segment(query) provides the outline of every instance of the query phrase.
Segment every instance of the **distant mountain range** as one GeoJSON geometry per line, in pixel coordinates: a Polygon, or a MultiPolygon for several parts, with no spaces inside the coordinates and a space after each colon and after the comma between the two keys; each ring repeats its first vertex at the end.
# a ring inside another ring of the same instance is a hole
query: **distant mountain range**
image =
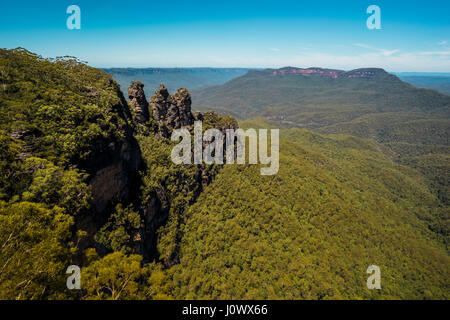
{"type": "MultiPolygon", "coordinates": [[[[144,83],[146,96],[150,96],[158,87],[163,82],[170,91],[174,91],[181,87],[185,87],[189,90],[193,90],[223,84],[230,80],[244,75],[251,70],[261,70],[263,69],[233,68],[110,68],[102,70],[114,75],[114,79],[119,83],[124,93],[132,81],[139,81],[144,83]]],[[[402,80],[420,88],[434,89],[450,96],[450,73],[429,73],[403,72],[401,73],[391,73],[397,76],[402,80]]],[[[344,71],[315,68],[304,69],[294,68],[283,68],[273,72],[283,73],[289,70],[297,70],[304,75],[313,75],[320,70],[320,72],[330,72],[336,76],[353,75],[344,71]]]]}
{"type": "Polygon", "coordinates": [[[426,74],[416,73],[418,74],[412,73],[402,73],[397,75],[400,79],[413,85],[420,88],[424,88],[433,89],[445,94],[450,95],[450,74],[446,73],[440,74],[426,74]]]}
{"type": "Polygon", "coordinates": [[[448,163],[450,163],[450,96],[431,90],[418,88],[381,69],[359,69],[346,72],[345,71],[316,68],[303,69],[290,67],[288,68],[251,71],[222,85],[194,91],[193,96],[194,107],[200,110],[213,109],[222,113],[227,113],[243,120],[247,120],[259,117],[258,121],[249,122],[254,126],[292,128],[309,128],[321,133],[334,134],[349,134],[378,141],[386,146],[389,154],[401,163],[410,165],[422,171],[430,180],[430,184],[439,194],[443,201],[450,202],[450,182],[448,163]]]}
{"type": "Polygon", "coordinates": [[[450,195],[448,167],[450,150],[449,138],[450,132],[450,96],[435,91],[436,89],[445,93],[450,84],[450,75],[443,73],[402,73],[392,74],[378,68],[366,68],[347,71],[321,68],[305,68],[286,67],[278,69],[208,68],[148,68],[144,69],[124,68],[103,69],[109,73],[114,74],[114,78],[121,86],[122,90],[126,93],[131,81],[143,81],[146,95],[151,96],[160,84],[164,83],[172,92],[181,87],[185,87],[192,92],[193,108],[201,111],[214,110],[220,113],[231,115],[241,120],[250,120],[252,124],[285,128],[307,128],[322,133],[343,133],[375,140],[385,145],[397,161],[417,168],[429,178],[431,186],[437,191],[444,202],[450,202],[450,195]],[[431,88],[435,90],[421,89],[416,87],[431,88]]]}
{"type": "Polygon", "coordinates": [[[234,79],[222,85],[205,89],[195,90],[193,94],[193,103],[201,109],[205,107],[227,110],[231,114],[241,119],[248,119],[256,116],[277,117],[292,121],[302,126],[310,126],[314,127],[327,125],[346,120],[350,120],[362,115],[375,112],[413,111],[418,112],[445,112],[450,103],[450,97],[431,90],[419,89],[402,81],[394,75],[388,73],[382,69],[372,68],[351,70],[347,72],[339,70],[312,68],[305,69],[288,67],[279,69],[251,70],[245,75],[234,79]],[[338,119],[331,111],[338,111],[340,115],[338,119]]]}
{"type": "Polygon", "coordinates": [[[244,75],[250,69],[240,68],[111,68],[102,70],[114,75],[114,79],[121,87],[122,91],[126,92],[132,80],[133,81],[139,81],[145,84],[145,94],[150,97],[163,82],[169,91],[175,91],[181,87],[187,88],[191,90],[222,84],[234,78],[244,75]]]}
{"type": "Polygon", "coordinates": [[[108,74],[71,58],[48,60],[21,48],[13,50],[0,49],[0,264],[0,299],[173,299],[429,299],[449,299],[450,258],[449,179],[450,148],[448,142],[450,97],[431,90],[418,89],[379,69],[363,69],[345,72],[315,68],[253,71],[219,86],[195,92],[193,101],[185,88],[169,93],[163,85],[153,96],[145,97],[139,82],[128,91],[131,100],[128,104],[119,86],[108,74]],[[279,172],[274,176],[261,176],[259,165],[180,165],[172,162],[173,144],[168,133],[183,126],[192,129],[193,120],[202,119],[206,127],[219,129],[236,128],[236,119],[211,112],[191,113],[191,101],[212,102],[244,119],[256,115],[265,116],[239,122],[241,128],[280,127],[279,172]],[[81,266],[83,292],[67,291],[67,265],[81,266]],[[367,267],[375,264],[382,269],[382,290],[367,290],[367,267]],[[323,134],[319,132],[348,133],[377,140],[382,143],[345,134],[323,134]],[[316,131],[295,128],[306,125],[316,131]]]}

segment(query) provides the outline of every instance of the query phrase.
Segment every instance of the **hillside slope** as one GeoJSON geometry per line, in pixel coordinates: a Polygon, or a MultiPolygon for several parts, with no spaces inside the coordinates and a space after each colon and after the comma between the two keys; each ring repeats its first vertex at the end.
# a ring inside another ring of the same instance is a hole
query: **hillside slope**
{"type": "Polygon", "coordinates": [[[426,88],[435,90],[450,96],[450,76],[447,74],[428,75],[420,74],[417,75],[405,73],[397,74],[401,80],[409,83],[419,88],[426,88]]]}
{"type": "Polygon", "coordinates": [[[348,136],[327,137],[304,130],[292,129],[283,132],[280,144],[280,172],[272,177],[259,176],[257,168],[250,166],[227,166],[186,214],[186,223],[181,240],[180,264],[167,271],[173,279],[174,297],[193,299],[293,299],[392,298],[413,299],[449,297],[450,258],[442,240],[448,236],[448,222],[441,219],[445,214],[439,207],[437,198],[429,192],[422,176],[408,167],[397,165],[381,152],[377,143],[348,136]],[[371,291],[366,289],[367,267],[374,264],[382,269],[382,291],[371,291]],[[444,224],[447,231],[441,234],[444,224]]]}
{"type": "MultiPolygon", "coordinates": [[[[329,136],[298,129],[281,130],[280,172],[274,176],[261,176],[258,166],[178,165],[171,161],[171,152],[176,143],[170,140],[171,131],[182,127],[192,131],[194,121],[202,119],[205,128],[237,128],[236,119],[211,112],[191,113],[191,95],[184,87],[171,94],[161,85],[148,100],[140,82],[133,82],[128,90],[129,104],[110,75],[71,58],[45,59],[23,49],[0,50],[0,265],[0,299],[111,299],[226,298],[334,299],[347,298],[449,298],[449,211],[427,185],[427,178],[419,171],[393,162],[386,145],[346,135],[329,136]],[[367,267],[373,264],[380,266],[382,274],[382,291],[369,291],[365,285],[367,267]],[[77,292],[66,289],[66,268],[74,264],[81,267],[83,288],[77,292]]],[[[418,167],[425,161],[406,143],[400,147],[408,149],[418,167]]],[[[251,125],[266,127],[275,121],[252,120],[251,125]]],[[[446,167],[430,161],[433,167],[443,171],[446,167]]],[[[429,152],[445,152],[437,147],[429,152]]]]}
{"type": "Polygon", "coordinates": [[[257,116],[272,117],[292,122],[299,126],[317,127],[354,119],[365,114],[385,112],[423,112],[447,115],[446,111],[450,108],[450,97],[436,92],[432,90],[420,89],[404,82],[380,69],[359,69],[346,72],[342,71],[316,68],[305,69],[289,68],[270,69],[259,71],[249,71],[246,75],[232,80],[223,85],[194,91],[193,96],[196,106],[212,106],[225,109],[242,119],[247,119],[257,116]]]}
{"type": "Polygon", "coordinates": [[[204,90],[194,91],[193,96],[196,107],[201,110],[212,106],[216,110],[247,120],[254,117],[262,117],[271,122],[272,127],[292,128],[296,127],[313,129],[320,133],[349,134],[378,141],[392,149],[391,157],[400,163],[407,164],[422,171],[429,178],[429,184],[445,204],[450,204],[450,182],[448,161],[441,162],[449,156],[450,116],[450,96],[439,93],[433,90],[419,89],[380,69],[360,69],[347,72],[342,71],[316,68],[302,69],[289,67],[280,69],[269,69],[261,71],[252,71],[223,85],[204,90]]]}
{"type": "Polygon", "coordinates": [[[194,120],[200,117],[205,121],[205,128],[219,127],[223,130],[236,124],[234,118],[218,116],[215,112],[191,114],[191,98],[187,89],[180,89],[172,95],[162,85],[148,103],[140,83],[133,83],[128,91],[131,101],[129,106],[118,85],[109,74],[88,66],[72,57],[46,59],[22,48],[10,50],[0,49],[0,241],[0,299],[31,299],[106,298],[141,299],[163,296],[163,289],[154,294],[149,291],[153,284],[145,282],[153,273],[157,277],[161,269],[177,262],[177,232],[181,224],[179,217],[196,199],[218,170],[217,166],[178,166],[171,162],[170,152],[174,144],[169,138],[172,130],[182,127],[192,127],[194,120]],[[65,269],[70,265],[77,265],[83,268],[83,289],[77,293],[67,290],[65,269]],[[112,282],[119,282],[123,288],[120,293],[104,290],[112,282]],[[157,253],[156,242],[162,243],[161,250],[157,253]],[[121,279],[124,274],[128,277],[124,284],[121,279]]]}

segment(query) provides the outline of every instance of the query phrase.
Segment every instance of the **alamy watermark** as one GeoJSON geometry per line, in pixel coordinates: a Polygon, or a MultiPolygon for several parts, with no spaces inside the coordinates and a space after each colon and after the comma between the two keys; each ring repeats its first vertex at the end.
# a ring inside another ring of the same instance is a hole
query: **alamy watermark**
{"type": "Polygon", "coordinates": [[[366,22],[367,28],[370,30],[379,29],[377,30],[381,29],[381,10],[379,6],[377,5],[370,5],[367,9],[367,14],[372,14],[368,18],[366,22]]]}
{"type": "Polygon", "coordinates": [[[80,290],[81,288],[81,270],[79,266],[75,265],[72,265],[67,268],[66,273],[71,275],[67,278],[66,285],[69,290],[80,290]]]}
{"type": "Polygon", "coordinates": [[[381,271],[379,267],[375,265],[372,265],[368,267],[366,273],[371,274],[368,278],[367,281],[367,288],[370,290],[376,289],[379,290],[381,289],[381,271]]]}
{"type": "Polygon", "coordinates": [[[67,8],[66,13],[71,15],[67,18],[66,25],[69,30],[72,30],[77,29],[77,30],[81,29],[81,10],[79,6],[75,5],[71,5],[67,8]]]}
{"type": "Polygon", "coordinates": [[[275,175],[279,169],[279,129],[270,129],[270,156],[268,148],[268,129],[259,129],[258,132],[254,129],[242,130],[244,129],[225,129],[225,136],[219,129],[208,129],[202,135],[202,121],[194,121],[194,132],[193,145],[190,130],[183,128],[174,130],[171,137],[171,141],[178,141],[182,139],[172,150],[171,158],[174,164],[235,164],[245,164],[247,156],[246,153],[246,138],[248,138],[248,164],[258,164],[258,159],[260,164],[269,166],[260,168],[261,175],[275,175]],[[206,146],[203,148],[205,142],[206,146]]]}
{"type": "MultiPolygon", "coordinates": [[[[71,5],[66,8],[66,13],[70,15],[67,19],[66,25],[69,30],[81,30],[81,8],[77,5],[71,5]]],[[[381,8],[377,5],[370,5],[365,12],[368,14],[372,14],[368,18],[366,22],[368,30],[381,29],[381,8]]]]}

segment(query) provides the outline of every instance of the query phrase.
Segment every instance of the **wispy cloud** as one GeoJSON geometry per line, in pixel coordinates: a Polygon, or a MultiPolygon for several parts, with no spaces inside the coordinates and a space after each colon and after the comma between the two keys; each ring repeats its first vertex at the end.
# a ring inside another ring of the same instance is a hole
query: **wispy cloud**
{"type": "Polygon", "coordinates": [[[391,50],[380,49],[380,51],[382,54],[382,55],[386,56],[390,56],[400,51],[400,50],[397,49],[391,50]]]}
{"type": "Polygon", "coordinates": [[[273,48],[269,48],[269,51],[276,52],[280,52],[280,50],[281,49],[277,48],[271,47],[273,48]]]}
{"type": "Polygon", "coordinates": [[[355,43],[355,47],[356,46],[368,49],[372,49],[374,48],[366,44],[359,43],[355,43]]]}
{"type": "Polygon", "coordinates": [[[426,51],[424,52],[419,53],[422,55],[450,55],[450,51],[426,51]]]}
{"type": "Polygon", "coordinates": [[[343,55],[320,52],[306,52],[302,54],[285,57],[252,57],[232,56],[225,58],[216,57],[206,63],[209,65],[228,67],[236,66],[259,67],[266,67],[270,68],[290,66],[303,67],[319,66],[326,68],[348,70],[360,68],[375,67],[383,68],[389,71],[395,71],[400,72],[405,71],[428,72],[450,72],[450,60],[449,55],[440,55],[436,56],[405,52],[389,56],[385,56],[377,52],[372,52],[363,54],[347,55],[343,55]]]}
{"type": "Polygon", "coordinates": [[[383,49],[374,47],[369,45],[360,43],[356,43],[355,46],[371,50],[378,52],[384,56],[391,56],[400,51],[401,50],[396,49],[392,50],[383,49]]]}
{"type": "Polygon", "coordinates": [[[439,45],[445,45],[449,42],[446,40],[444,40],[437,43],[439,45]]]}

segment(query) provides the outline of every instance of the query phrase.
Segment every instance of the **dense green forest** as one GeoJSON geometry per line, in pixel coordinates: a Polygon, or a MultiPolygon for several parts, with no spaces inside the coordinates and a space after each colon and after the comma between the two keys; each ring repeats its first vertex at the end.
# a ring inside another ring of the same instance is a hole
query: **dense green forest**
{"type": "Polygon", "coordinates": [[[257,174],[257,168],[228,166],[224,169],[213,184],[208,187],[197,203],[188,210],[184,235],[181,242],[181,263],[170,270],[173,275],[175,296],[192,298],[295,299],[390,298],[406,298],[448,297],[449,256],[443,239],[448,239],[448,210],[441,208],[438,199],[429,192],[422,176],[410,168],[397,165],[379,151],[378,144],[348,136],[325,137],[305,130],[292,129],[285,132],[281,144],[280,172],[275,177],[263,177],[257,174]],[[365,270],[369,264],[379,264],[384,271],[383,289],[379,292],[371,292],[365,288],[365,270]]]}
{"type": "Polygon", "coordinates": [[[311,128],[326,126],[346,121],[350,121],[367,114],[390,112],[418,112],[426,114],[430,113],[448,118],[448,109],[450,105],[450,96],[439,93],[433,90],[419,89],[380,69],[361,69],[348,72],[315,68],[308,69],[290,68],[280,69],[252,70],[243,76],[233,79],[225,84],[193,91],[194,104],[200,109],[212,107],[227,111],[240,119],[248,119],[260,116],[281,120],[290,125],[311,128]],[[320,74],[307,76],[298,73],[304,70],[314,70],[320,74]],[[354,73],[370,73],[370,76],[354,75],[354,73]],[[333,74],[326,76],[318,72],[328,72],[333,74]]]}
{"type": "MultiPolygon", "coordinates": [[[[88,66],[71,57],[45,59],[23,49],[0,50],[0,299],[325,299],[448,299],[450,295],[449,217],[448,198],[448,145],[445,124],[431,125],[412,112],[409,119],[418,132],[434,131],[417,142],[406,137],[399,142],[388,139],[382,143],[341,133],[337,126],[333,135],[296,128],[283,128],[280,140],[280,172],[273,176],[261,176],[257,165],[174,165],[171,160],[172,141],[158,134],[156,120],[139,121],[111,74],[88,66]],[[81,266],[81,290],[67,290],[65,269],[72,264],[81,266]],[[374,264],[380,266],[382,274],[382,290],[368,290],[366,268],[374,264]],[[422,120],[423,127],[416,126],[422,120]]],[[[206,127],[226,128],[237,124],[232,117],[206,112],[201,115],[206,127]]],[[[150,100],[150,108],[155,108],[155,103],[189,101],[190,95],[182,90],[167,98],[161,86],[150,100]]],[[[279,121],[260,118],[238,123],[243,128],[268,128],[279,125],[279,121]]],[[[446,109],[445,98],[423,91],[426,96],[431,94],[429,109],[446,109]]],[[[401,136],[401,127],[395,126],[382,137],[401,136]]]]}
{"type": "Polygon", "coordinates": [[[442,94],[433,90],[419,89],[380,69],[361,69],[348,72],[315,68],[306,69],[292,68],[281,68],[250,72],[225,84],[193,92],[194,102],[199,110],[210,108],[246,120],[256,117],[262,117],[265,124],[270,127],[293,128],[307,128],[324,134],[348,134],[377,141],[389,149],[389,154],[396,163],[409,165],[420,171],[427,177],[428,183],[434,191],[445,204],[449,204],[450,164],[448,160],[450,149],[450,96],[442,94]],[[309,72],[312,70],[318,73],[304,77],[301,72],[309,72]]]}

